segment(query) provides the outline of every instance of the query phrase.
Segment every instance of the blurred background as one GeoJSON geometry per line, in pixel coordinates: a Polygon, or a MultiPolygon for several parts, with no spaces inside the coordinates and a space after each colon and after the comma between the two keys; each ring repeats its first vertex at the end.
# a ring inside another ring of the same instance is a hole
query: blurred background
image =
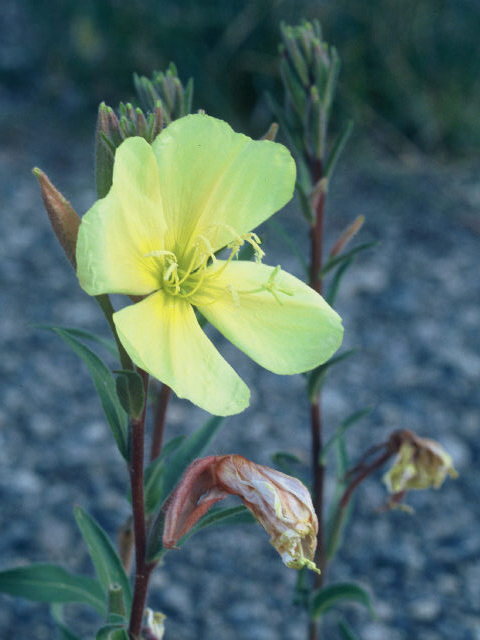
{"type": "Polygon", "coordinates": [[[132,94],[132,72],[149,75],[154,69],[165,69],[173,59],[183,79],[193,76],[195,83],[195,106],[232,122],[237,126],[258,134],[270,119],[263,92],[278,90],[277,46],[280,20],[295,24],[302,18],[320,18],[327,41],[338,47],[343,63],[338,104],[339,117],[353,117],[361,131],[397,151],[414,147],[429,153],[459,156],[478,151],[480,132],[478,109],[480,101],[480,3],[476,0],[370,0],[367,4],[352,0],[134,0],[127,2],[116,0],[5,0],[2,5],[0,51],[0,82],[2,93],[23,96],[31,109],[43,104],[69,117],[90,119],[101,99],[114,106],[132,94]]]}
{"type": "MultiPolygon", "coordinates": [[[[374,621],[361,607],[344,609],[363,640],[480,640],[480,512],[478,474],[480,455],[480,292],[478,284],[480,245],[480,4],[479,0],[130,0],[2,0],[0,12],[0,474],[0,569],[34,561],[58,562],[79,573],[93,571],[73,519],[74,502],[93,514],[113,537],[128,515],[125,473],[85,369],[60,340],[31,326],[35,323],[52,323],[106,333],[96,305],[83,293],[52,234],[31,169],[38,164],[81,214],[94,202],[93,137],[99,101],[112,105],[133,97],[132,72],[148,75],[174,61],[183,82],[194,77],[194,105],[257,138],[273,120],[264,93],[269,90],[281,101],[277,51],[281,21],[296,25],[303,18],[319,18],[326,41],[336,47],[343,62],[332,126],[339,131],[351,117],[355,131],[333,179],[328,197],[327,247],[359,213],[367,217],[359,241],[378,240],[379,245],[356,260],[336,301],[346,328],[344,348],[360,347],[360,353],[335,369],[325,389],[323,404],[327,438],[347,415],[370,404],[373,412],[350,431],[349,448],[352,462],[395,429],[408,428],[437,440],[449,451],[461,476],[435,492],[419,492],[407,499],[417,513],[378,513],[386,497],[380,473],[360,488],[346,542],[328,577],[333,581],[358,580],[371,592],[378,616],[374,621]]],[[[291,601],[296,572],[285,569],[258,527],[203,532],[154,574],[151,605],[167,614],[167,640],[304,640],[305,616],[291,601]]],[[[308,460],[308,415],[301,377],[274,376],[262,370],[229,345],[220,348],[252,388],[252,406],[243,414],[228,420],[212,453],[238,452],[266,465],[277,450],[291,451],[308,460]]],[[[56,636],[47,607],[0,596],[0,636],[46,640],[56,636]]],[[[190,432],[207,417],[199,410],[174,398],[169,409],[169,436],[190,432]]],[[[286,243],[269,228],[264,231],[267,262],[301,273],[286,243]]],[[[301,250],[307,247],[307,230],[294,203],[277,217],[301,250]]],[[[69,613],[89,638],[96,622],[74,609],[69,613]]],[[[337,639],[336,611],[326,621],[327,640],[337,639]]]]}

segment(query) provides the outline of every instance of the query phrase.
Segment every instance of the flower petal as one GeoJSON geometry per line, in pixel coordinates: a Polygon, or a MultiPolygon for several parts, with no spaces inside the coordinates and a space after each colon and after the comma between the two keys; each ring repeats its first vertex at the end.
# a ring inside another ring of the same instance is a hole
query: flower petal
{"type": "Polygon", "coordinates": [[[76,253],[77,259],[77,273],[81,286],[91,295],[106,293],[122,293],[136,295],[147,295],[158,288],[157,260],[144,256],[152,251],[162,249],[165,229],[156,163],[151,147],[143,138],[133,137],[124,141],[116,151],[112,186],[106,197],[97,201],[83,217],[79,230],[76,253]]]}
{"type": "Polygon", "coordinates": [[[152,145],[157,161],[165,214],[168,226],[172,233],[168,241],[169,247],[181,259],[191,243],[201,234],[208,239],[214,251],[224,246],[234,238],[231,229],[240,235],[252,230],[278,210],[292,198],[295,180],[295,164],[288,150],[282,145],[269,141],[255,141],[242,134],[235,133],[227,123],[203,114],[195,114],[173,121],[156,139],[152,145]]]}
{"type": "MultiPolygon", "coordinates": [[[[341,344],[343,332],[340,316],[315,291],[295,277],[279,269],[256,263],[239,261],[229,263],[218,276],[207,279],[201,292],[210,298],[210,303],[198,304],[198,309],[223,335],[255,361],[265,368],[279,374],[292,374],[307,371],[328,360],[341,344]]],[[[222,266],[223,261],[218,261],[212,270],[222,266]]]]}
{"type": "Polygon", "coordinates": [[[121,342],[134,362],[155,377],[172,388],[180,398],[186,398],[203,409],[215,415],[230,415],[242,411],[249,404],[249,390],[232,368],[222,357],[201,329],[190,304],[178,296],[170,296],[162,291],[158,291],[139,303],[129,306],[115,313],[113,317],[121,342]]]}

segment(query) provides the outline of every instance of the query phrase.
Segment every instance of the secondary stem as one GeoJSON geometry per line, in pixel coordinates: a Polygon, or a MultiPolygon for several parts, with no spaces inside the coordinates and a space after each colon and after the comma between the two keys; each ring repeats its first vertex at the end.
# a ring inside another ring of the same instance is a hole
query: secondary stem
{"type": "Polygon", "coordinates": [[[137,639],[140,635],[149,578],[153,568],[153,564],[147,564],[145,560],[146,556],[146,530],[144,500],[144,456],[145,422],[147,401],[148,373],[138,370],[142,377],[145,391],[145,404],[141,416],[137,419],[132,420],[132,448],[131,453],[130,476],[135,546],[135,584],[129,630],[130,638],[137,639]]]}
{"type": "MultiPolygon", "coordinates": [[[[323,584],[326,565],[323,512],[324,476],[324,466],[319,464],[319,457],[322,446],[322,429],[320,395],[311,402],[310,410],[312,467],[313,481],[313,505],[318,518],[319,525],[315,561],[321,571],[321,575],[315,574],[314,588],[320,588],[323,584]]],[[[322,281],[320,275],[322,263],[323,235],[323,228],[325,197],[325,191],[320,191],[315,207],[315,218],[310,231],[311,247],[310,278],[310,286],[321,295],[322,287],[322,281]]],[[[323,176],[322,162],[316,161],[311,168],[312,181],[315,186],[323,176]]],[[[317,622],[311,621],[309,625],[309,640],[317,640],[319,636],[319,630],[317,622]]]]}
{"type": "Polygon", "coordinates": [[[170,387],[165,384],[163,384],[157,398],[155,409],[153,431],[150,454],[150,462],[157,458],[160,453],[162,447],[165,423],[167,408],[171,392],[170,387]]]}

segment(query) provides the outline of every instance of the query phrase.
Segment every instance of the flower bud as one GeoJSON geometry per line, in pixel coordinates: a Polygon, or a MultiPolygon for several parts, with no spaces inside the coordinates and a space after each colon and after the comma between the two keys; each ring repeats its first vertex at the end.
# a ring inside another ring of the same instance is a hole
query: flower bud
{"type": "Polygon", "coordinates": [[[178,540],[187,533],[198,520],[214,503],[230,494],[237,495],[271,537],[270,541],[280,554],[284,563],[289,567],[299,569],[306,567],[319,572],[313,561],[317,542],[318,523],[309,493],[305,486],[297,479],[265,466],[256,464],[239,455],[213,456],[197,460],[190,465],[172,497],[166,514],[163,544],[165,548],[173,547],[178,540]]]}
{"type": "Polygon", "coordinates": [[[412,489],[440,488],[448,473],[453,479],[459,476],[454,468],[450,455],[444,451],[438,443],[432,440],[421,438],[409,431],[401,431],[402,439],[397,456],[391,469],[384,475],[383,480],[389,492],[394,493],[400,493],[412,489]]]}
{"type": "Polygon", "coordinates": [[[80,218],[71,205],[58,190],[54,187],[45,173],[38,168],[34,168],[33,172],[40,184],[42,199],[52,227],[59,242],[72,266],[76,271],[76,245],[80,218]]]}

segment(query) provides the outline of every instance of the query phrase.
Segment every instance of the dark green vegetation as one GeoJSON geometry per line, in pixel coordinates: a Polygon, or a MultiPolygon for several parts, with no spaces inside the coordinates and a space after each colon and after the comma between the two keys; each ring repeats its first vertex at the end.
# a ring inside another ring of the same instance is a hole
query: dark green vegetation
{"type": "Polygon", "coordinates": [[[258,136],[268,125],[270,116],[264,97],[265,90],[280,92],[276,54],[280,20],[294,25],[304,18],[317,18],[322,22],[325,40],[338,48],[342,62],[338,103],[345,118],[353,117],[360,132],[363,128],[395,150],[413,144],[427,152],[463,155],[480,147],[480,122],[477,116],[480,100],[480,4],[471,0],[334,0],[152,0],[121,2],[114,0],[26,0],[22,10],[7,1],[4,19],[6,41],[12,40],[9,52],[16,55],[2,56],[0,82],[16,89],[33,88],[38,99],[53,105],[63,101],[77,109],[95,109],[101,100],[113,105],[133,94],[132,73],[150,74],[156,69],[165,70],[172,59],[177,65],[181,79],[195,78],[195,105],[258,136]]]}

